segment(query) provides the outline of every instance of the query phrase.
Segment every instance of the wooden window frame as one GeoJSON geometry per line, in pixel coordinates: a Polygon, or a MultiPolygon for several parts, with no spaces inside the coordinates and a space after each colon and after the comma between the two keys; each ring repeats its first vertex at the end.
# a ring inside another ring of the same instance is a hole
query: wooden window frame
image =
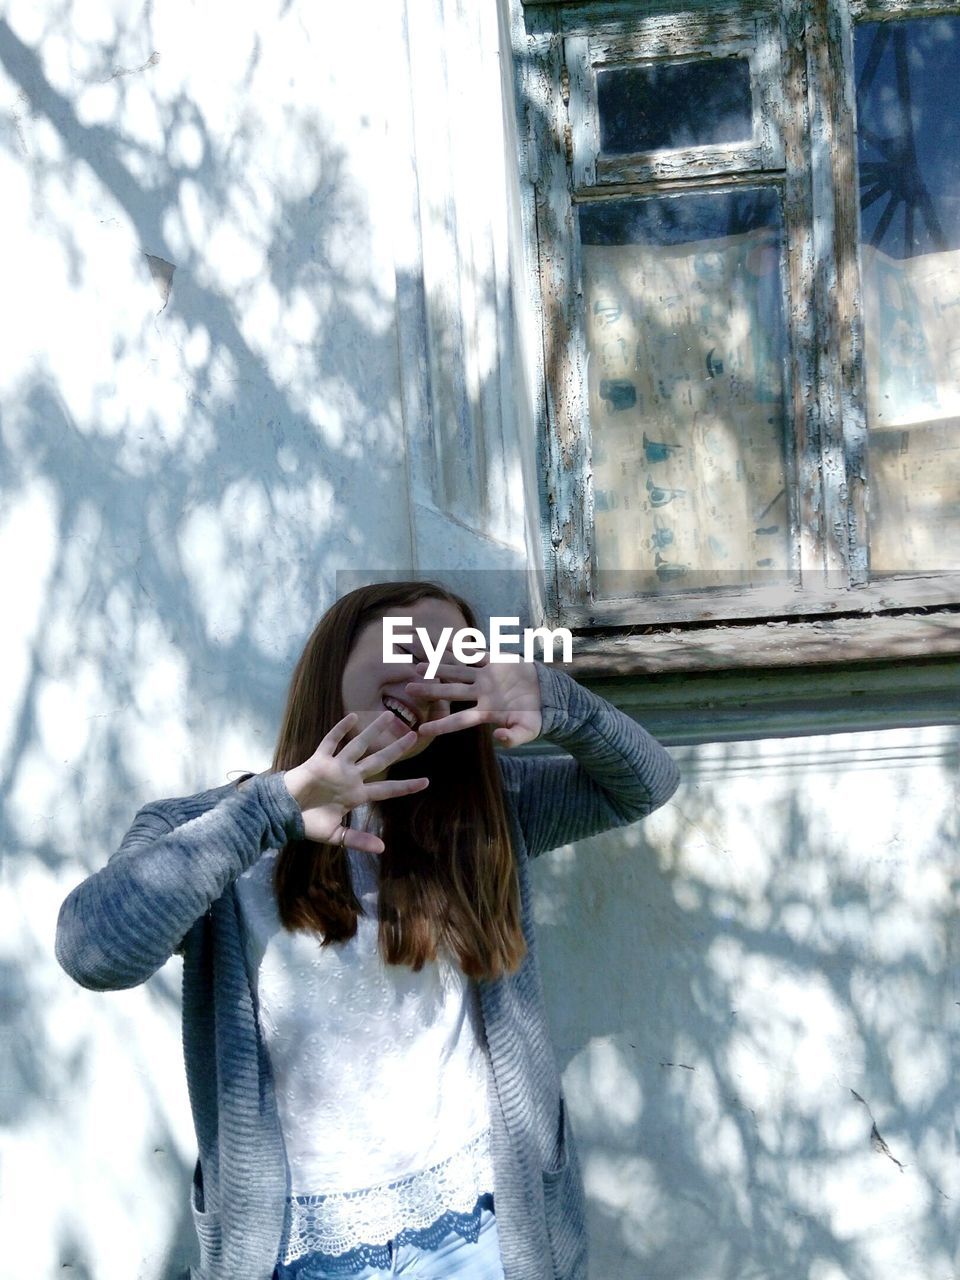
{"type": "Polygon", "coordinates": [[[540,444],[548,560],[546,614],[581,634],[595,665],[609,651],[613,668],[643,667],[653,634],[669,631],[670,642],[658,645],[663,669],[691,669],[685,646],[700,667],[756,665],[768,649],[772,622],[798,662],[866,660],[960,652],[960,573],[908,573],[869,578],[867,541],[867,437],[860,286],[853,50],[854,22],[960,13],[960,3],[891,0],[808,0],[710,5],[689,0],[683,12],[658,0],[649,4],[550,0],[524,4],[524,77],[543,341],[544,410],[540,444]],[[592,513],[580,262],[575,209],[582,200],[771,184],[782,190],[793,434],[787,450],[796,584],[597,600],[590,597],[592,513]],[[772,121],[769,136],[740,147],[734,164],[687,152],[597,162],[591,66],[643,44],[640,60],[703,49],[703,33],[711,33],[721,51],[751,40],[754,60],[769,69],[770,32],[777,32],[781,73],[760,84],[750,70],[754,101],[772,121]],[[830,620],[845,640],[828,656],[823,653],[823,625],[830,620]]]}

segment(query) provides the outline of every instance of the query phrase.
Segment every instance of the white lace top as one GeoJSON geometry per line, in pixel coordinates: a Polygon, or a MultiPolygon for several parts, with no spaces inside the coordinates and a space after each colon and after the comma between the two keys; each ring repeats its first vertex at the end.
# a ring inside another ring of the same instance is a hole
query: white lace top
{"type": "MultiPolygon", "coordinates": [[[[414,972],[407,966],[384,966],[377,948],[377,856],[348,851],[354,887],[363,908],[355,938],[323,948],[312,932],[287,932],[280,923],[272,886],[276,852],[267,853],[237,881],[248,963],[258,1001],[260,1022],[275,1079],[280,1119],[291,1176],[290,1219],[282,1261],[288,1262],[314,1251],[339,1255],[366,1245],[382,1245],[405,1230],[427,1228],[445,1213],[469,1213],[480,1195],[493,1191],[485,1062],[475,988],[450,957],[414,972]]],[[[365,808],[354,813],[354,826],[370,819],[365,808]]]]}

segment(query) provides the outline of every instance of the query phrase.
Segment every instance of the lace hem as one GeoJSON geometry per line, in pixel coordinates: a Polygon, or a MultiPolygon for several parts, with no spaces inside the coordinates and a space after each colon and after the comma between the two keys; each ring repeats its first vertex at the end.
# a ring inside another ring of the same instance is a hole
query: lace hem
{"type": "Polygon", "coordinates": [[[326,1259],[360,1255],[358,1251],[380,1249],[379,1258],[388,1242],[424,1244],[413,1237],[436,1232],[444,1219],[449,1220],[439,1238],[453,1230],[472,1230],[474,1217],[479,1224],[478,1198],[493,1190],[493,1172],[488,1130],[484,1132],[453,1156],[429,1168],[396,1181],[355,1192],[290,1196],[287,1205],[287,1227],[281,1261],[285,1265],[311,1254],[321,1254],[326,1259]]]}
{"type": "Polygon", "coordinates": [[[276,1268],[274,1280],[325,1280],[331,1276],[351,1276],[367,1267],[385,1271],[390,1269],[393,1260],[391,1246],[411,1245],[426,1251],[434,1250],[453,1233],[469,1243],[477,1243],[480,1234],[482,1210],[493,1206],[492,1195],[484,1194],[479,1197],[472,1212],[464,1214],[448,1211],[429,1227],[422,1229],[404,1229],[392,1241],[382,1245],[362,1245],[338,1256],[312,1253],[286,1266],[282,1261],[276,1268]]]}

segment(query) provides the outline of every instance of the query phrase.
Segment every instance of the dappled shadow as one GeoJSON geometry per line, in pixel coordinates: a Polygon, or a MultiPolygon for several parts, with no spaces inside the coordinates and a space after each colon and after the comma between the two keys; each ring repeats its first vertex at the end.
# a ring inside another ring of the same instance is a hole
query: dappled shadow
{"type": "Polygon", "coordinates": [[[667,809],[640,827],[551,855],[537,873],[538,914],[552,1020],[584,1163],[591,1211],[595,1274],[661,1280],[760,1277],[871,1280],[896,1273],[948,1277],[958,1231],[951,1136],[954,1105],[949,971],[955,947],[960,744],[954,729],[932,729],[677,749],[685,783],[667,809]]]}
{"type": "Polygon", "coordinates": [[[60,1188],[44,1231],[36,1273],[91,1275],[103,1222],[149,1220],[155,1238],[174,1224],[159,1255],[129,1261],[166,1277],[182,1276],[194,1248],[186,1194],[193,1162],[178,1044],[179,965],[164,970],[143,991],[100,1000],[71,987],[52,963],[53,935],[58,902],[79,876],[101,865],[143,800],[213,785],[231,768],[266,768],[292,658],[333,591],[341,567],[410,562],[392,277],[380,279],[366,192],[335,131],[309,99],[288,91],[285,105],[269,99],[277,151],[265,155],[263,64],[269,53],[257,37],[230,49],[241,94],[222,103],[205,81],[179,87],[164,73],[172,60],[151,7],[97,39],[68,3],[26,38],[0,18],[0,68],[11,113],[0,139],[0,160],[44,236],[45,254],[28,265],[48,271],[45,333],[24,313],[25,335],[7,351],[0,458],[6,517],[4,555],[13,580],[22,648],[10,656],[16,702],[1,753],[0,806],[7,886],[25,909],[9,942],[3,990],[13,1032],[12,1076],[3,1089],[3,1124],[44,1172],[37,1185],[60,1188]],[[88,1118],[69,1119],[81,1091],[97,1099],[115,1078],[116,1105],[105,1099],[96,1114],[113,1118],[115,1131],[90,1134],[88,1118]]]}
{"type": "MultiPolygon", "coordinates": [[[[266,766],[291,661],[343,566],[399,565],[409,556],[408,489],[397,389],[397,325],[421,325],[421,280],[392,281],[380,279],[366,195],[349,150],[303,88],[284,97],[267,131],[255,115],[270,97],[258,79],[273,51],[257,36],[228,50],[242,93],[220,117],[203,84],[150,86],[169,61],[150,5],[127,31],[73,37],[71,4],[28,39],[0,19],[0,60],[15,102],[0,147],[47,236],[51,274],[27,285],[48,290],[50,339],[5,387],[0,462],[8,511],[5,548],[24,645],[10,660],[17,699],[0,769],[5,879],[24,909],[1,972],[14,1038],[12,1083],[3,1097],[5,1127],[59,1191],[46,1239],[63,1274],[93,1275],[93,1217],[160,1224],[148,1274],[178,1280],[194,1246],[186,1195],[193,1159],[177,1040],[177,964],[135,993],[100,1000],[71,988],[51,963],[55,911],[72,882],[101,864],[141,801],[218,782],[228,769],[266,766]],[[70,1110],[87,1090],[117,1131],[95,1133],[70,1110]]],[[[546,859],[538,871],[544,961],[555,992],[551,1010],[587,1170],[599,1278],[874,1277],[856,1206],[845,1224],[836,1206],[876,1193],[875,1170],[929,1193],[912,1221],[923,1259],[945,1257],[956,1228],[940,1175],[949,1083],[932,1057],[912,1084],[907,1062],[941,1039],[943,950],[956,883],[935,885],[929,866],[956,846],[956,741],[941,763],[954,789],[953,808],[918,801],[906,767],[918,750],[885,755],[879,745],[824,762],[815,739],[804,756],[705,747],[685,755],[686,787],[650,825],[546,859]],[[869,860],[849,823],[832,829],[834,816],[864,809],[817,774],[855,772],[873,758],[880,791],[894,778],[904,812],[935,815],[915,850],[904,829],[883,860],[869,860]],[[905,874],[922,857],[931,893],[907,911],[928,933],[902,932],[898,950],[881,946],[903,905],[905,874]],[[871,1143],[874,1124],[891,1154],[871,1143]]],[[[481,309],[505,306],[490,280],[472,280],[481,309]]],[[[502,389],[493,370],[476,396],[492,400],[502,389]]]]}

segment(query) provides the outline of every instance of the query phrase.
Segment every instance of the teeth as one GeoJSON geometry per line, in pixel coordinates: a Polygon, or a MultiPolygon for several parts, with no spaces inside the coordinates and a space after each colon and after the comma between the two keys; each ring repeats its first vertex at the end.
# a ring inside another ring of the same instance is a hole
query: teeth
{"type": "Polygon", "coordinates": [[[413,729],[417,729],[418,723],[417,718],[411,710],[400,703],[388,697],[382,699],[384,706],[396,714],[413,729]]]}

